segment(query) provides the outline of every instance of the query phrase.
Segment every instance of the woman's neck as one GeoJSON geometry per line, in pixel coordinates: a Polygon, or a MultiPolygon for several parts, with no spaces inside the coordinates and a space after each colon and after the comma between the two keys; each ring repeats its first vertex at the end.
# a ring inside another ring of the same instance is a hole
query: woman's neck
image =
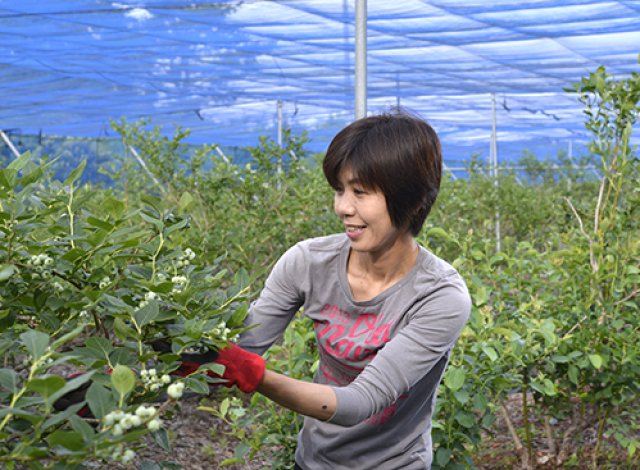
{"type": "Polygon", "coordinates": [[[352,293],[356,300],[369,300],[398,282],[402,279],[413,269],[420,249],[413,237],[409,236],[397,241],[392,247],[380,253],[362,252],[351,249],[347,266],[347,274],[352,293]]]}

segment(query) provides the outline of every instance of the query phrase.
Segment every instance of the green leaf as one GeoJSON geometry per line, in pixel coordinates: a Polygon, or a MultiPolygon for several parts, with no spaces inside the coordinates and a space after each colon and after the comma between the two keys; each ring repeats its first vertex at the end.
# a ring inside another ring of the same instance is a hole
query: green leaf
{"type": "Polygon", "coordinates": [[[152,436],[154,440],[161,448],[167,452],[171,452],[171,446],[169,437],[166,429],[162,428],[152,433],[152,436]]]}
{"type": "Polygon", "coordinates": [[[19,376],[13,369],[3,368],[0,371],[0,386],[1,386],[8,390],[13,394],[18,390],[19,376]]]}
{"type": "Polygon", "coordinates": [[[454,397],[455,395],[456,400],[462,404],[464,404],[468,402],[470,398],[470,395],[468,391],[463,389],[461,389],[454,392],[454,397]]]}
{"type": "Polygon", "coordinates": [[[84,330],[85,326],[84,325],[80,325],[75,328],[54,341],[51,346],[51,350],[55,350],[64,344],[72,340],[80,334],[84,330]]]}
{"type": "Polygon", "coordinates": [[[85,341],[85,345],[88,350],[92,352],[97,358],[104,359],[108,360],[110,355],[113,350],[113,346],[110,340],[103,337],[90,337],[85,341]]]}
{"type": "Polygon", "coordinates": [[[12,170],[19,171],[23,169],[31,160],[31,156],[30,152],[25,152],[17,158],[13,160],[9,164],[6,168],[12,170]]]}
{"type": "Polygon", "coordinates": [[[229,398],[226,398],[220,403],[219,408],[220,417],[223,418],[226,416],[230,406],[230,402],[229,398]]]}
{"type": "Polygon", "coordinates": [[[555,354],[551,358],[554,362],[559,363],[567,363],[571,361],[571,358],[567,356],[555,354]]]}
{"type": "Polygon", "coordinates": [[[92,413],[96,418],[100,419],[110,412],[114,410],[116,406],[115,400],[110,390],[96,382],[92,383],[87,392],[85,397],[88,405],[92,413]]]}
{"type": "Polygon", "coordinates": [[[113,324],[114,331],[120,340],[125,341],[130,338],[137,338],[137,335],[134,329],[130,328],[123,319],[116,317],[113,324]]]}
{"type": "Polygon", "coordinates": [[[474,424],[474,415],[460,411],[455,414],[455,420],[461,425],[466,428],[472,428],[474,424]]]}
{"type": "Polygon", "coordinates": [[[187,388],[192,391],[196,393],[205,395],[209,393],[209,387],[207,383],[197,379],[191,377],[187,377],[183,379],[183,380],[187,388]]]}
{"type": "Polygon", "coordinates": [[[1,264],[0,267],[0,282],[4,281],[10,278],[15,272],[15,266],[12,264],[1,264]]]}
{"type": "Polygon", "coordinates": [[[498,357],[498,355],[494,348],[493,348],[489,346],[484,346],[483,345],[482,350],[489,358],[492,362],[496,361],[498,357]]]}
{"type": "Polygon", "coordinates": [[[552,346],[555,344],[557,337],[554,332],[549,330],[549,329],[542,328],[537,330],[543,337],[545,342],[545,346],[548,347],[552,346]]]}
{"type": "Polygon", "coordinates": [[[435,458],[435,459],[439,466],[444,467],[448,464],[451,459],[452,454],[451,450],[441,447],[436,451],[435,458]]]}
{"type": "Polygon", "coordinates": [[[132,390],[133,390],[135,383],[135,375],[133,371],[128,367],[123,365],[118,364],[113,370],[111,374],[111,381],[114,388],[120,395],[122,398],[132,390]]]}
{"type": "Polygon", "coordinates": [[[86,218],[86,222],[90,225],[101,229],[105,231],[111,231],[114,227],[113,225],[108,222],[107,222],[91,216],[86,218]]]}
{"type": "Polygon", "coordinates": [[[108,197],[101,202],[101,207],[110,215],[116,217],[114,218],[119,218],[122,214],[126,208],[125,204],[121,201],[113,197],[108,197]]]}
{"type": "Polygon", "coordinates": [[[555,385],[550,379],[546,378],[543,381],[544,387],[544,391],[545,395],[549,396],[553,396],[557,394],[556,386],[555,385]]]}
{"type": "Polygon", "coordinates": [[[158,302],[154,300],[150,300],[145,306],[135,312],[133,317],[136,323],[140,329],[147,324],[153,321],[158,317],[159,311],[158,302]]]}
{"type": "Polygon", "coordinates": [[[74,451],[81,451],[85,446],[84,440],[81,434],[75,431],[64,431],[60,430],[51,434],[46,438],[51,447],[62,447],[74,451]]]}
{"type": "Polygon", "coordinates": [[[195,318],[194,319],[190,319],[186,321],[184,327],[184,331],[186,335],[193,339],[198,340],[202,337],[204,326],[202,320],[195,318]]]}
{"type": "Polygon", "coordinates": [[[568,376],[570,380],[573,384],[578,385],[579,377],[579,371],[577,367],[573,365],[570,365],[568,369],[568,376]]]}
{"type": "Polygon", "coordinates": [[[74,431],[78,432],[82,436],[84,441],[89,444],[93,442],[95,438],[96,433],[92,427],[83,419],[76,415],[72,415],[69,420],[74,431]]]}
{"type": "Polygon", "coordinates": [[[599,369],[603,366],[603,357],[598,354],[590,354],[588,357],[590,361],[594,368],[599,369]]]}
{"type": "Polygon", "coordinates": [[[447,371],[445,376],[444,381],[446,387],[453,391],[459,390],[463,386],[465,379],[466,374],[464,368],[454,367],[449,367],[447,371]]]}
{"type": "Polygon", "coordinates": [[[473,296],[473,302],[476,307],[480,307],[487,303],[489,296],[489,292],[487,288],[482,285],[478,285],[473,296]]]}
{"type": "Polygon", "coordinates": [[[66,420],[71,416],[75,415],[84,405],[84,401],[70,406],[63,411],[59,413],[53,415],[43,423],[42,428],[46,430],[47,428],[55,426],[62,422],[66,420]]]}
{"type": "Polygon", "coordinates": [[[164,222],[145,213],[146,212],[140,211],[140,216],[147,222],[153,225],[160,231],[164,228],[164,222]]]}
{"type": "Polygon", "coordinates": [[[162,470],[162,468],[158,463],[151,461],[146,460],[146,461],[141,462],[138,467],[138,470],[162,470]]]}
{"type": "Polygon", "coordinates": [[[428,230],[426,234],[427,238],[439,238],[452,243],[458,244],[460,243],[447,232],[447,231],[440,227],[433,227],[428,230]]]}
{"type": "Polygon", "coordinates": [[[197,370],[200,372],[211,371],[218,375],[222,376],[224,374],[225,370],[225,366],[221,364],[215,363],[209,363],[201,365],[197,370]]]}
{"type": "Polygon", "coordinates": [[[65,383],[64,377],[56,376],[50,376],[43,378],[35,378],[28,382],[27,387],[28,389],[36,392],[43,396],[46,399],[52,395],[56,392],[64,387],[65,383]]]}
{"type": "Polygon", "coordinates": [[[189,224],[190,220],[186,218],[172,225],[166,229],[165,234],[167,236],[175,231],[179,230],[185,227],[189,224]]]}
{"type": "Polygon", "coordinates": [[[18,183],[24,187],[25,187],[35,182],[41,178],[43,174],[43,171],[41,167],[38,167],[21,177],[18,183]]]}
{"type": "Polygon", "coordinates": [[[20,338],[27,349],[33,360],[39,359],[46,351],[48,346],[49,340],[49,336],[45,333],[39,331],[33,330],[28,330],[20,335],[20,338]]]}
{"type": "Polygon", "coordinates": [[[65,180],[63,183],[63,187],[74,183],[82,174],[86,166],[87,161],[83,160],[69,175],[65,180]]]}
{"type": "Polygon", "coordinates": [[[183,211],[189,211],[193,205],[195,201],[195,200],[192,195],[188,192],[184,192],[181,197],[179,201],[179,208],[183,211]]]}

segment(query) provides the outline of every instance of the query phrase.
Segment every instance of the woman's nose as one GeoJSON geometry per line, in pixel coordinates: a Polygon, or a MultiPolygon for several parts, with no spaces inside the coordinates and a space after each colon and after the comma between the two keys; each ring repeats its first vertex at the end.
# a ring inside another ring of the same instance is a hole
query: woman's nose
{"type": "Polygon", "coordinates": [[[353,206],[350,196],[345,192],[336,192],[334,199],[334,209],[337,215],[341,217],[342,216],[353,215],[353,206]]]}

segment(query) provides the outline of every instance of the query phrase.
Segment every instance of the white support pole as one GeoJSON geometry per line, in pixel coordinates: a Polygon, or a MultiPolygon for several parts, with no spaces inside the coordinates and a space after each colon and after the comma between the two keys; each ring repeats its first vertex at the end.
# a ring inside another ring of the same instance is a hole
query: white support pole
{"type": "Polygon", "coordinates": [[[128,145],[129,150],[130,150],[143,169],[161,191],[161,192],[166,193],[166,190],[148,168],[144,160],[140,156],[133,146],[128,145]]]}
{"type": "Polygon", "coordinates": [[[283,118],[282,111],[283,105],[282,100],[277,100],[277,143],[279,147],[282,147],[282,136],[283,118]]]}
{"type": "Polygon", "coordinates": [[[215,148],[215,149],[218,154],[223,160],[226,163],[231,163],[230,159],[224,153],[220,148],[220,147],[216,145],[215,148]]]}
{"type": "MultiPolygon", "coordinates": [[[[492,131],[490,155],[492,175],[494,179],[494,185],[497,191],[498,185],[498,166],[497,143],[497,127],[496,104],[495,92],[491,94],[492,104],[492,131]]],[[[496,251],[501,251],[500,211],[496,206],[495,215],[495,227],[496,247],[496,251]]]]}
{"type": "Polygon", "coordinates": [[[443,160],[442,164],[445,171],[449,172],[450,176],[451,174],[452,179],[457,180],[457,178],[452,170],[449,168],[448,167],[444,162],[443,160]]]}
{"type": "Polygon", "coordinates": [[[22,155],[20,153],[13,144],[9,137],[8,137],[4,131],[0,130],[0,135],[2,139],[7,145],[15,156],[17,158],[18,158],[22,155]]]}
{"type": "Polygon", "coordinates": [[[355,118],[358,119],[365,117],[367,113],[367,63],[366,59],[367,51],[367,0],[356,0],[355,15],[355,33],[356,31],[355,40],[355,118]]]}

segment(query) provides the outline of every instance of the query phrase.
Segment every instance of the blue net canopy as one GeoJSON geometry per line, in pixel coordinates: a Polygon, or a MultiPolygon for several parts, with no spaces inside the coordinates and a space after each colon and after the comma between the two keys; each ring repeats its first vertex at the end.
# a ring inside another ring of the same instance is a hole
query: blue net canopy
{"type": "MultiPolygon", "coordinates": [[[[307,130],[312,150],[323,151],[335,133],[354,118],[355,0],[248,0],[244,1],[164,0],[4,0],[0,2],[0,128],[54,135],[83,136],[114,136],[109,120],[149,118],[170,133],[174,124],[191,129],[190,142],[233,146],[256,145],[259,134],[276,138],[278,100],[282,103],[282,123],[297,133],[307,130]]],[[[493,121],[491,93],[495,94],[498,147],[501,160],[515,159],[525,149],[543,154],[586,144],[589,139],[578,98],[563,91],[602,64],[617,78],[639,71],[640,33],[640,1],[508,0],[367,0],[368,113],[382,112],[398,104],[428,119],[442,137],[445,161],[454,162],[468,159],[473,153],[488,154],[493,121]]]]}

